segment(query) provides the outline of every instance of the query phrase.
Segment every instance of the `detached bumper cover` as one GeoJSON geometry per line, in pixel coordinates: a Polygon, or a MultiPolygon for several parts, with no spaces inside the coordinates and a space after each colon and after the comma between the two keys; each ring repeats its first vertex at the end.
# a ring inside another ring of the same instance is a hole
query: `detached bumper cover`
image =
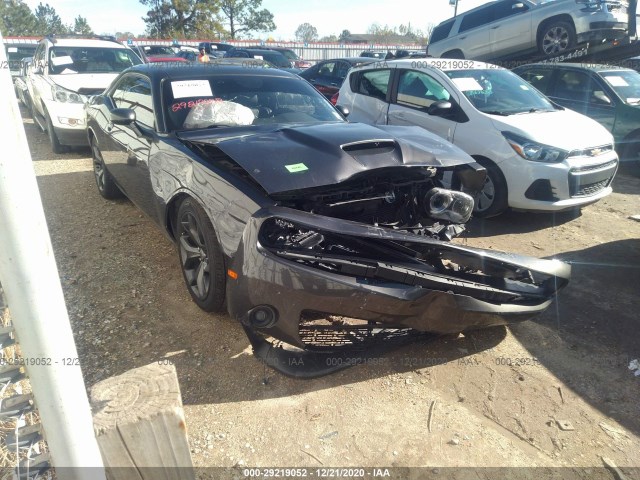
{"type": "Polygon", "coordinates": [[[279,207],[258,211],[247,225],[240,246],[230,266],[238,275],[236,279],[229,278],[227,284],[228,309],[231,315],[240,320],[248,331],[270,336],[302,349],[314,348],[301,337],[301,320],[310,312],[351,318],[384,328],[406,328],[442,334],[526,320],[545,310],[558,290],[566,285],[570,277],[570,266],[557,260],[540,260],[535,258],[466,247],[396,230],[390,230],[279,207]],[[255,306],[271,306],[277,313],[277,321],[267,328],[258,329],[252,324],[249,313],[255,306]],[[299,243],[275,244],[265,231],[273,232],[278,226],[303,232],[299,243]]]}

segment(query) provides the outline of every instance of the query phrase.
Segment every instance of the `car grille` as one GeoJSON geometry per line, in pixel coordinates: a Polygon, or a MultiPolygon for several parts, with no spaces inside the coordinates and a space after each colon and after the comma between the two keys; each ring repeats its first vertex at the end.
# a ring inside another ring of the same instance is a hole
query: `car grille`
{"type": "Polygon", "coordinates": [[[602,190],[608,186],[609,180],[605,180],[595,183],[581,186],[572,197],[581,197],[594,195],[602,190]]]}
{"type": "Polygon", "coordinates": [[[617,161],[613,160],[604,164],[584,166],[585,167],[578,167],[574,168],[571,170],[573,173],[584,172],[609,168],[615,167],[617,163],[617,161]]]}
{"type": "Polygon", "coordinates": [[[579,156],[584,157],[595,157],[611,151],[614,149],[613,144],[607,144],[601,146],[588,148],[579,150],[574,150],[570,152],[569,157],[575,157],[579,156]]]}
{"type": "Polygon", "coordinates": [[[612,161],[598,165],[592,165],[573,168],[569,173],[569,184],[570,194],[572,198],[577,197],[583,197],[595,195],[604,189],[609,186],[616,172],[618,163],[616,159],[612,161]]]}

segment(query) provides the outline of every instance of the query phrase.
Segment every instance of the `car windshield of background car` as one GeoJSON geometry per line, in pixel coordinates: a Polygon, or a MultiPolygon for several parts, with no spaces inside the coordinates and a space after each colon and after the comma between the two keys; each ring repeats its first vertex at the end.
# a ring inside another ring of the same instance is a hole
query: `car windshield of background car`
{"type": "Polygon", "coordinates": [[[556,111],[551,102],[520,77],[507,70],[493,69],[478,69],[476,70],[454,70],[445,72],[456,86],[478,110],[485,113],[501,115],[508,115],[521,113],[545,111],[556,111]]]}
{"type": "Polygon", "coordinates": [[[634,105],[640,105],[640,73],[632,70],[624,70],[622,71],[618,71],[600,72],[600,74],[613,89],[627,104],[634,105]]]}
{"type": "Polygon", "coordinates": [[[141,63],[140,59],[132,52],[128,49],[75,47],[55,47],[50,50],[49,66],[51,74],[103,73],[119,73],[127,68],[141,63]]]}

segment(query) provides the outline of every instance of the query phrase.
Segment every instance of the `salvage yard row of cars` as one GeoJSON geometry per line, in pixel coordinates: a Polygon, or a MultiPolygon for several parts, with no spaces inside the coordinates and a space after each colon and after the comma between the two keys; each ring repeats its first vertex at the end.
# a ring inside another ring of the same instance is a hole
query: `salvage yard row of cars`
{"type": "Polygon", "coordinates": [[[128,47],[109,38],[45,38],[38,44],[32,63],[16,78],[17,92],[57,154],[73,146],[90,146],[97,189],[106,200],[126,196],[149,216],[177,246],[180,267],[193,302],[206,311],[225,310],[242,325],[258,358],[289,375],[318,376],[349,364],[325,361],[327,355],[352,355],[423,332],[445,334],[525,320],[545,310],[570,279],[570,267],[566,263],[467,247],[450,241],[462,234],[472,215],[490,217],[511,209],[557,211],[585,206],[610,194],[620,155],[637,156],[638,127],[624,124],[640,102],[640,81],[633,69],[591,68],[587,91],[575,80],[582,72],[576,65],[526,65],[517,74],[495,65],[470,60],[412,59],[385,61],[363,57],[325,61],[297,75],[288,68],[278,69],[264,59],[221,58],[207,63],[145,62],[128,47]],[[602,102],[597,114],[568,101],[560,86],[572,83],[584,103],[602,102]]]}

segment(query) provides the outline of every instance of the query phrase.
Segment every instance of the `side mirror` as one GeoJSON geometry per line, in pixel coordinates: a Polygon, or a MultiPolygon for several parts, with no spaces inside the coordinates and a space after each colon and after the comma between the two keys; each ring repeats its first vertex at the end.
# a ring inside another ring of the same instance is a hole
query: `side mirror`
{"type": "Polygon", "coordinates": [[[345,118],[349,116],[350,112],[350,111],[347,107],[340,105],[336,105],[335,107],[345,118]]]}
{"type": "Polygon", "coordinates": [[[432,104],[428,107],[427,112],[430,115],[436,115],[436,116],[445,114],[451,111],[452,107],[452,103],[448,101],[437,101],[432,104]]]}
{"type": "Polygon", "coordinates": [[[524,4],[522,3],[516,3],[512,5],[512,10],[519,10],[524,8],[524,4]]]}
{"type": "Polygon", "coordinates": [[[595,99],[598,100],[598,103],[609,105],[612,103],[610,98],[602,91],[595,91],[594,94],[595,99]]]}
{"type": "Polygon", "coordinates": [[[110,111],[110,119],[113,124],[122,125],[129,125],[135,121],[136,117],[135,113],[132,109],[122,108],[117,108],[110,111]]]}

